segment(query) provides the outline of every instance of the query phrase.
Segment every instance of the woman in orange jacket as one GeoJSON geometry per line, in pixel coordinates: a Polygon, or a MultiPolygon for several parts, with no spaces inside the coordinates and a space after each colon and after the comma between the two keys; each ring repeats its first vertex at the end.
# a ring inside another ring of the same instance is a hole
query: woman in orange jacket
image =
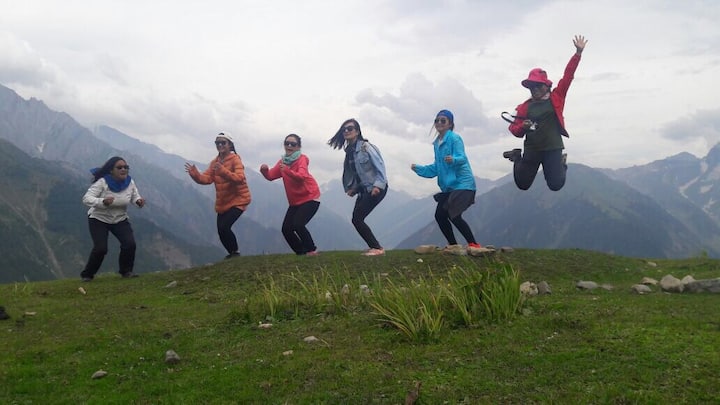
{"type": "Polygon", "coordinates": [[[208,168],[201,174],[196,166],[189,163],[185,163],[185,169],[193,180],[199,184],[215,184],[216,192],[215,210],[217,214],[217,228],[220,241],[228,253],[226,259],[239,255],[237,239],[231,229],[233,225],[246,209],[251,201],[251,195],[247,184],[242,161],[240,157],[236,152],[231,134],[225,132],[221,132],[216,136],[215,143],[219,155],[209,163],[208,168]]]}

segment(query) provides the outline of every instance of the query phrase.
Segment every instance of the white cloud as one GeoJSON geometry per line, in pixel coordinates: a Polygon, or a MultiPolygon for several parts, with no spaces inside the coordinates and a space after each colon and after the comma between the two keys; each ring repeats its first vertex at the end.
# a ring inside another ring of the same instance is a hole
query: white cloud
{"type": "Polygon", "coordinates": [[[0,65],[0,77],[4,82],[43,88],[55,82],[57,74],[56,69],[45,60],[36,52],[31,47],[28,43],[19,39],[9,32],[4,32],[0,31],[0,49],[2,49],[2,62],[0,65]]]}
{"type": "Polygon", "coordinates": [[[531,68],[542,65],[556,83],[574,49],[571,36],[582,33],[590,40],[567,98],[565,117],[571,138],[565,142],[571,161],[598,167],[625,167],[667,157],[685,150],[702,157],[718,139],[716,123],[720,114],[716,89],[720,87],[720,3],[712,1],[520,1],[506,2],[458,0],[384,1],[379,0],[237,1],[51,1],[13,2],[0,0],[0,82],[24,96],[42,99],[52,108],[68,113],[89,127],[103,123],[164,149],[200,161],[209,161],[215,150],[211,141],[221,129],[235,133],[240,152],[249,168],[277,160],[285,134],[300,133],[314,172],[321,182],[340,177],[342,155],[325,144],[345,118],[356,117],[362,124],[364,134],[379,146],[386,160],[391,186],[426,196],[436,188],[433,180],[421,181],[407,168],[410,163],[432,161],[431,124],[435,112],[446,107],[455,113],[458,132],[463,136],[476,176],[495,178],[511,173],[511,165],[500,156],[503,150],[521,146],[522,140],[512,137],[498,114],[513,110],[528,94],[519,84],[531,68]]]}

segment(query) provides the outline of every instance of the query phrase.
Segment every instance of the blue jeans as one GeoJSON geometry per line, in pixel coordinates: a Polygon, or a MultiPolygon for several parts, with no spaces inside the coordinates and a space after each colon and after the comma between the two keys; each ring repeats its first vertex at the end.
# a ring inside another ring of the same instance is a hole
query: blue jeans
{"type": "Polygon", "coordinates": [[[521,159],[515,160],[513,173],[515,182],[518,188],[522,190],[528,190],[533,183],[541,164],[542,164],[544,176],[549,189],[553,191],[558,191],[565,185],[566,177],[567,165],[563,163],[562,155],[563,149],[554,149],[556,150],[540,151],[525,150],[521,159]]]}

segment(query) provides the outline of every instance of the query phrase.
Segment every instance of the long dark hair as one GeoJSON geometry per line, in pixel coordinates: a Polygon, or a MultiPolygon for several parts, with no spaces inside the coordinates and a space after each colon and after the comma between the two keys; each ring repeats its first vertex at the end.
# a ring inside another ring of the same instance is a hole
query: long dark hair
{"type": "Polygon", "coordinates": [[[235,148],[235,146],[233,142],[229,140],[226,141],[228,142],[230,151],[236,154],[237,154],[237,152],[235,148]]]}
{"type": "Polygon", "coordinates": [[[124,157],[114,156],[107,160],[101,167],[90,170],[93,175],[92,184],[101,178],[110,173],[113,169],[116,163],[121,160],[125,161],[124,157]]]}
{"type": "Polygon", "coordinates": [[[232,152],[237,155],[237,151],[235,149],[235,143],[234,145],[233,141],[228,141],[228,145],[230,146],[230,152],[232,152]]]}
{"type": "Polygon", "coordinates": [[[336,149],[342,149],[347,141],[344,138],[344,131],[343,129],[346,124],[351,123],[355,126],[358,133],[358,140],[366,140],[362,135],[360,124],[354,118],[350,118],[343,122],[338,130],[332,138],[328,140],[327,144],[336,149]]]}

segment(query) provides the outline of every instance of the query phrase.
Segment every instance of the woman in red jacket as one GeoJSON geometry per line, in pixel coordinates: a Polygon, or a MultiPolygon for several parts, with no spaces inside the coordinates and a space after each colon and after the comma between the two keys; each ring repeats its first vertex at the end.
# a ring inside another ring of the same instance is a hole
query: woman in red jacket
{"type": "Polygon", "coordinates": [[[189,163],[185,163],[185,169],[193,180],[199,184],[215,184],[216,192],[215,210],[217,214],[217,228],[220,241],[229,254],[224,258],[228,259],[239,255],[237,239],[231,228],[236,221],[244,212],[251,201],[251,197],[244,171],[244,166],[240,157],[236,152],[231,134],[221,131],[215,138],[215,144],[218,151],[218,156],[210,162],[209,167],[201,174],[196,166],[189,163]]]}
{"type": "Polygon", "coordinates": [[[531,97],[523,103],[517,106],[514,120],[509,127],[510,133],[519,138],[525,137],[523,154],[521,149],[515,149],[503,153],[503,156],[514,163],[513,171],[515,183],[520,190],[530,189],[541,163],[548,187],[554,191],[560,190],[565,184],[567,167],[562,136],[570,137],[565,127],[563,112],[566,94],[572,81],[582,53],[587,42],[583,36],[575,36],[573,41],[576,51],[565,68],[564,75],[555,89],[551,89],[552,81],[548,80],[546,72],[539,68],[532,69],[527,79],[520,83],[529,90],[531,97]]]}
{"type": "Polygon", "coordinates": [[[312,237],[306,226],[316,213],[319,207],[320,190],[316,181],[308,170],[309,160],[307,156],[301,153],[301,138],[295,134],[289,134],[284,141],[285,153],[272,169],[266,164],[261,164],[260,171],[266,179],[271,181],[282,177],[289,205],[282,226],[282,233],[291,249],[298,255],[304,255],[313,256],[317,255],[317,250],[312,237]]]}

